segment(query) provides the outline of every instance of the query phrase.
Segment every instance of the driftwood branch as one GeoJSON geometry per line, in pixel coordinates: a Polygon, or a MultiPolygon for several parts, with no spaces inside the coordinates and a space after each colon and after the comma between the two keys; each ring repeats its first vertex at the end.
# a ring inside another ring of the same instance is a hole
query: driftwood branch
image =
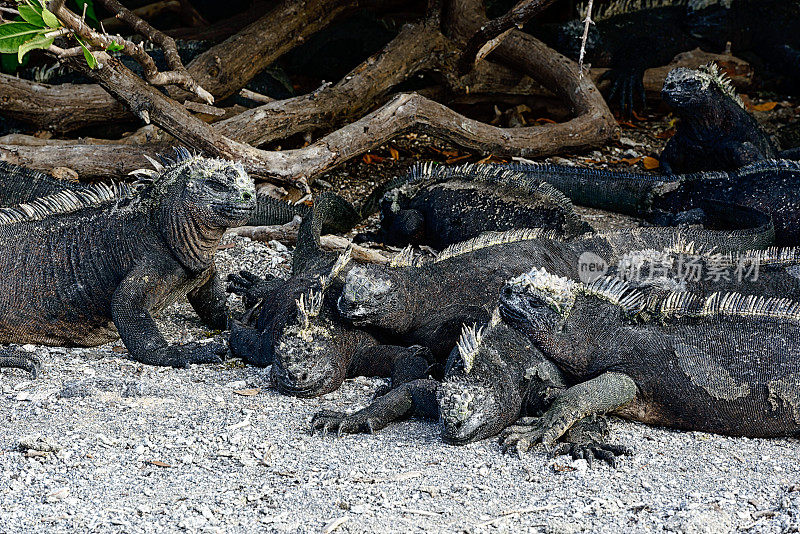
{"type": "MultiPolygon", "coordinates": [[[[576,65],[532,37],[512,29],[482,65],[492,68],[493,60],[530,75],[567,104],[575,116],[565,123],[519,128],[499,128],[467,118],[444,105],[416,93],[391,95],[391,90],[417,72],[436,71],[451,93],[464,94],[470,91],[465,78],[458,75],[456,65],[465,42],[487,22],[478,0],[452,0],[445,17],[439,20],[439,2],[429,2],[429,17],[420,23],[408,25],[381,52],[360,65],[336,85],[327,86],[311,95],[267,104],[211,126],[190,115],[184,107],[139,78],[105,52],[95,52],[101,68],[91,70],[80,58],[67,59],[66,63],[94,79],[145,123],[151,122],[189,146],[215,156],[240,160],[251,173],[281,184],[300,184],[409,130],[421,130],[477,152],[508,156],[536,157],[598,145],[616,134],[617,125],[591,81],[578,75],[576,65]],[[263,151],[250,146],[300,133],[318,130],[322,123],[331,128],[343,123],[342,127],[297,150],[263,151]]],[[[144,153],[152,154],[162,147],[144,145],[89,160],[79,156],[97,149],[97,145],[75,144],[73,155],[64,154],[62,145],[39,147],[47,157],[35,162],[30,147],[0,146],[0,158],[29,163],[36,168],[59,166],[72,168],[82,175],[111,175],[141,167],[144,153]]],[[[254,50],[242,51],[242,43],[253,43],[257,35],[263,40],[277,25],[281,36],[303,34],[309,30],[298,25],[316,12],[315,29],[338,14],[368,3],[351,0],[311,0],[301,2],[287,0],[264,17],[228,41],[238,53],[256,62],[263,61],[254,50]]],[[[205,74],[220,81],[210,87],[221,94],[239,89],[239,84],[230,82],[218,72],[205,74]]],[[[290,40],[289,48],[303,39],[290,40]]],[[[228,64],[212,61],[218,67],[228,64]]],[[[208,79],[193,75],[197,81],[208,79]]]]}
{"type": "Polygon", "coordinates": [[[502,42],[505,37],[515,28],[521,29],[525,22],[552,4],[556,0],[523,0],[505,14],[487,22],[467,41],[461,58],[459,62],[459,72],[464,75],[471,70],[475,64],[483,59],[502,42]]]}
{"type": "Polygon", "coordinates": [[[116,0],[99,0],[102,5],[136,32],[144,36],[163,50],[166,63],[171,70],[159,73],[151,59],[145,67],[145,77],[152,85],[167,85],[176,84],[188,91],[195,94],[211,105],[214,101],[214,97],[194,80],[184,66],[179,56],[174,39],[159,31],[116,0]]]}
{"type": "MultiPolygon", "coordinates": [[[[267,242],[275,240],[285,244],[294,245],[297,241],[299,225],[299,218],[285,225],[271,226],[245,226],[232,229],[229,232],[239,236],[248,238],[256,241],[267,242]]],[[[347,238],[335,235],[321,235],[320,240],[321,247],[326,250],[340,252],[351,246],[352,258],[358,262],[381,263],[388,263],[392,255],[353,243],[347,238]]]]}

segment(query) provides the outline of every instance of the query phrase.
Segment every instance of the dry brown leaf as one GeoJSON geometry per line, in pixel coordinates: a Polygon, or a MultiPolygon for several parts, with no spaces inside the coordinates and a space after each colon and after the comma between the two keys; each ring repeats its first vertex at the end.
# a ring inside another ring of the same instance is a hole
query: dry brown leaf
{"type": "Polygon", "coordinates": [[[658,168],[660,166],[659,161],[655,158],[649,156],[645,156],[643,161],[643,165],[645,169],[650,170],[658,168]]]}
{"type": "Polygon", "coordinates": [[[226,244],[222,244],[218,245],[217,250],[224,250],[229,249],[234,247],[236,245],[233,243],[228,243],[226,244]]]}
{"type": "Polygon", "coordinates": [[[167,468],[173,467],[171,465],[159,460],[150,460],[146,463],[148,463],[155,466],[167,468]]]}
{"type": "Polygon", "coordinates": [[[253,389],[234,390],[233,392],[238,395],[245,396],[253,396],[258,394],[262,390],[259,388],[251,388],[253,389]]]}
{"type": "Polygon", "coordinates": [[[748,106],[750,110],[759,111],[771,111],[777,106],[777,102],[773,101],[768,101],[770,102],[766,102],[759,104],[752,104],[748,106]]]}
{"type": "Polygon", "coordinates": [[[372,154],[365,154],[362,156],[362,160],[367,164],[381,163],[381,162],[385,161],[386,158],[372,154]]]}
{"type": "Polygon", "coordinates": [[[451,164],[468,158],[470,157],[469,153],[461,156],[448,158],[446,161],[447,164],[451,164]]]}
{"type": "Polygon", "coordinates": [[[556,121],[547,118],[541,117],[542,118],[538,118],[533,122],[539,123],[543,123],[556,124],[556,121]]]}
{"type": "Polygon", "coordinates": [[[121,346],[116,346],[112,347],[112,349],[113,352],[122,354],[123,353],[127,353],[128,351],[125,347],[121,346]]]}
{"type": "Polygon", "coordinates": [[[392,147],[389,148],[390,154],[392,159],[396,161],[399,160],[399,151],[396,149],[392,147]]]}
{"type": "Polygon", "coordinates": [[[663,131],[657,134],[656,133],[656,138],[662,139],[666,139],[670,138],[675,135],[676,131],[675,128],[670,128],[668,129],[663,131]]]}
{"type": "Polygon", "coordinates": [[[623,162],[624,162],[631,166],[635,165],[637,163],[642,160],[642,157],[637,157],[633,158],[623,158],[618,161],[623,162]]]}
{"type": "Polygon", "coordinates": [[[499,163],[505,163],[505,160],[491,154],[477,161],[478,164],[499,163]]]}

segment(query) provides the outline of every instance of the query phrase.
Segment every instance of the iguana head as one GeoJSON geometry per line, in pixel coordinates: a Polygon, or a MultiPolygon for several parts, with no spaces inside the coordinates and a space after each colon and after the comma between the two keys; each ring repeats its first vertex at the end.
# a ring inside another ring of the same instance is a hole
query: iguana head
{"type": "Polygon", "coordinates": [[[190,154],[185,148],[177,148],[174,159],[162,158],[163,165],[154,161],[155,170],[141,169],[131,173],[139,176],[141,186],[136,204],[155,217],[161,233],[181,261],[189,268],[203,268],[210,262],[219,240],[226,229],[240,225],[248,219],[256,205],[255,186],[241,164],[225,160],[208,158],[190,154]]]}
{"type": "Polygon", "coordinates": [[[503,318],[535,338],[539,331],[552,331],[560,329],[575,304],[578,284],[566,278],[550,274],[546,270],[534,268],[530,271],[508,281],[502,289],[499,307],[503,318]]]}
{"type": "Polygon", "coordinates": [[[451,363],[437,396],[442,427],[441,434],[444,441],[453,444],[464,444],[494,436],[518,417],[522,403],[520,389],[501,354],[502,344],[497,342],[497,338],[505,334],[497,312],[488,325],[478,328],[474,326],[464,326],[461,336],[450,358],[451,363]]]}
{"type": "Polygon", "coordinates": [[[143,187],[140,195],[147,200],[150,205],[159,205],[165,203],[178,204],[197,221],[210,227],[227,228],[239,225],[247,220],[256,204],[255,188],[253,182],[241,164],[222,159],[208,158],[191,154],[184,148],[175,148],[175,157],[169,158],[161,156],[162,164],[151,160],[156,170],[142,169],[132,172],[138,176],[143,187]]]}
{"type": "Polygon", "coordinates": [[[351,255],[349,248],[335,262],[329,274],[320,277],[317,283],[295,301],[296,314],[283,325],[274,341],[273,347],[274,355],[272,371],[279,390],[283,393],[301,397],[314,397],[333,391],[339,387],[344,380],[348,363],[341,353],[342,336],[348,335],[344,329],[334,324],[323,307],[325,294],[333,281],[350,260],[351,255]]]}
{"type": "Polygon", "coordinates": [[[744,109],[744,104],[738,96],[729,79],[713,62],[694,70],[682,67],[676,68],[670,71],[665,80],[662,90],[662,98],[671,107],[677,111],[689,114],[708,113],[709,107],[722,107],[733,104],[744,109]]]}
{"type": "Polygon", "coordinates": [[[387,269],[380,266],[356,266],[348,272],[342,292],[337,304],[339,312],[346,318],[357,325],[364,324],[380,327],[390,328],[394,331],[403,331],[410,315],[407,311],[407,290],[401,282],[402,276],[402,270],[387,269]]]}

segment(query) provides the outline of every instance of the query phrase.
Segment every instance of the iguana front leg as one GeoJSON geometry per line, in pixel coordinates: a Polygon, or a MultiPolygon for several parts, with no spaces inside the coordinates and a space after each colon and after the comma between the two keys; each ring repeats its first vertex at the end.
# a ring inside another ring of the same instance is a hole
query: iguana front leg
{"type": "Polygon", "coordinates": [[[522,418],[514,425],[506,429],[500,436],[505,450],[515,447],[519,454],[529,449],[532,444],[540,441],[551,448],[557,439],[563,435],[575,422],[591,414],[609,412],[634,399],[637,389],[635,382],[627,375],[616,372],[606,372],[598,377],[571,387],[555,401],[541,418],[522,418]]]}
{"type": "Polygon", "coordinates": [[[225,286],[214,266],[212,266],[209,279],[202,285],[187,294],[187,299],[204,324],[210,328],[218,330],[224,330],[227,326],[226,304],[227,300],[227,294],[225,290],[225,286]]]}
{"type": "Polygon", "coordinates": [[[222,361],[221,355],[227,354],[227,347],[220,343],[199,344],[195,343],[178,346],[170,346],[161,334],[149,311],[163,293],[163,288],[179,275],[173,272],[161,272],[154,266],[142,266],[136,268],[125,277],[113,294],[111,306],[112,318],[123,342],[127,348],[131,359],[150,365],[181,367],[186,367],[192,363],[213,363],[222,361]]]}
{"type": "Polygon", "coordinates": [[[0,352],[0,368],[16,368],[28,371],[35,380],[42,366],[40,360],[31,354],[26,353],[19,350],[8,349],[0,352]]]}
{"type": "Polygon", "coordinates": [[[434,419],[438,418],[438,408],[436,392],[440,382],[428,379],[419,379],[400,385],[374,401],[367,407],[351,414],[327,410],[320,411],[311,420],[311,431],[321,430],[323,434],[329,431],[336,431],[338,437],[345,433],[372,433],[385,427],[391,422],[415,415],[425,418],[434,419]]]}

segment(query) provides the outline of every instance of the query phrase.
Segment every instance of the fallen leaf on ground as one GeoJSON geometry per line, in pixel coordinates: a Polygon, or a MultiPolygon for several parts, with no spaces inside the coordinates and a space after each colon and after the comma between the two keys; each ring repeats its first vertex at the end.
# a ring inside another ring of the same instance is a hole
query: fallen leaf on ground
{"type": "Polygon", "coordinates": [[[659,161],[655,158],[649,156],[645,156],[643,161],[643,165],[645,169],[650,170],[658,168],[660,166],[659,161]]]}
{"type": "Polygon", "coordinates": [[[771,101],[758,104],[750,104],[747,106],[750,110],[759,111],[771,111],[777,106],[777,102],[771,101]]]}
{"type": "Polygon", "coordinates": [[[167,468],[172,467],[171,465],[159,460],[150,460],[146,463],[148,463],[155,466],[167,468]]]}

